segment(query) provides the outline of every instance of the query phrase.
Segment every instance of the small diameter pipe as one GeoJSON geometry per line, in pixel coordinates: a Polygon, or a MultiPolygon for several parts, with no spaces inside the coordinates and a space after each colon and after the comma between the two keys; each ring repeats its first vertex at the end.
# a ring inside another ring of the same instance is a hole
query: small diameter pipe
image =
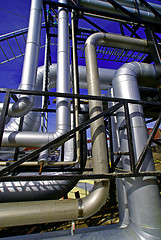
{"type": "MultiPolygon", "coordinates": [[[[42,91],[46,91],[47,89],[48,74],[49,68],[49,40],[47,34],[46,32],[45,52],[44,63],[43,84],[42,91]]],[[[40,166],[43,166],[48,164],[48,160],[49,150],[47,149],[45,150],[39,154],[39,158],[38,163],[39,161],[40,166]]],[[[41,116],[41,132],[47,132],[48,124],[48,113],[43,113],[42,111],[41,116]]],[[[46,108],[45,96],[42,96],[42,108],[43,110],[45,106],[46,108]]],[[[49,16],[48,14],[47,19],[48,25],[49,23],[49,16]]]]}
{"type": "MultiPolygon", "coordinates": [[[[76,46],[75,29],[74,18],[74,14],[72,10],[71,15],[72,31],[72,48],[73,64],[73,70],[74,86],[74,94],[78,94],[78,76],[77,71],[76,54],[76,50],[77,52],[76,46]]],[[[79,124],[79,101],[76,97],[76,99],[74,99],[75,121],[75,126],[76,128],[79,124]]],[[[79,163],[81,159],[80,144],[80,134],[78,130],[76,133],[76,143],[77,155],[77,159],[79,163]]]]}

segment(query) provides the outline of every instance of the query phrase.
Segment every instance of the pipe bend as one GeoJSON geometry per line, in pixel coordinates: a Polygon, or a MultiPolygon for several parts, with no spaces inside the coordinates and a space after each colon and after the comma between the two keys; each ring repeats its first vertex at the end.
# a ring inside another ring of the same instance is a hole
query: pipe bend
{"type": "Polygon", "coordinates": [[[29,97],[23,96],[25,97],[20,97],[17,102],[16,102],[13,104],[9,106],[8,115],[11,117],[21,117],[27,114],[32,108],[34,104],[34,100],[33,102],[34,97],[29,97]]]}
{"type": "Polygon", "coordinates": [[[141,85],[142,81],[146,81],[144,85],[150,86],[152,87],[157,81],[157,77],[158,73],[154,65],[145,63],[137,62],[132,62],[130,63],[126,63],[121,66],[115,73],[113,79],[113,86],[121,81],[130,81],[138,79],[137,80],[139,85],[141,85]],[[125,77],[120,77],[123,76],[125,77]],[[156,81],[151,81],[154,80],[156,81]]]}
{"type": "Polygon", "coordinates": [[[97,32],[99,33],[95,33],[89,36],[86,41],[85,44],[85,48],[87,44],[88,45],[94,45],[101,44],[102,43],[103,45],[104,39],[105,37],[106,39],[106,34],[101,32],[97,32]]]}
{"type": "Polygon", "coordinates": [[[107,199],[107,198],[109,194],[109,181],[107,180],[103,180],[101,181],[95,182],[95,184],[92,190],[89,195],[88,194],[85,198],[81,199],[78,200],[78,217],[79,219],[83,219],[91,216],[97,212],[103,205],[107,199]]]}

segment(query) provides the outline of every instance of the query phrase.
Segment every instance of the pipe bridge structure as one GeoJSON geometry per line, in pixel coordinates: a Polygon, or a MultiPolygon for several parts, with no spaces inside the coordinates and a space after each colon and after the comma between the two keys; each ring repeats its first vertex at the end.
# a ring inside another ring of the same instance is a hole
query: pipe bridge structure
{"type": "Polygon", "coordinates": [[[21,81],[17,89],[0,88],[0,93],[5,97],[0,106],[0,228],[45,223],[68,221],[77,221],[93,216],[105,203],[109,196],[110,182],[113,181],[116,189],[120,223],[81,229],[76,229],[73,236],[65,231],[55,232],[25,236],[7,237],[2,239],[57,239],[66,240],[70,239],[133,240],[161,240],[161,203],[158,183],[161,178],[161,172],[155,169],[151,147],[154,143],[161,147],[160,139],[153,141],[161,122],[161,52],[160,48],[161,40],[161,4],[157,1],[135,0],[62,0],[55,1],[39,0],[32,0],[28,28],[17,31],[0,36],[1,50],[6,58],[0,64],[12,64],[13,60],[24,55],[21,81]],[[83,179],[94,179],[94,186],[87,196],[83,198],[67,199],[67,195],[79,181],[83,179]],[[14,39],[21,53],[8,58],[3,45],[13,50],[10,42],[14,39]],[[90,134],[92,144],[92,167],[87,169],[87,137],[90,134]],[[27,36],[25,52],[21,50],[20,36],[27,36]],[[153,128],[149,137],[147,130],[147,123],[152,123],[153,128]],[[38,65],[41,59],[42,65],[38,65]]]}

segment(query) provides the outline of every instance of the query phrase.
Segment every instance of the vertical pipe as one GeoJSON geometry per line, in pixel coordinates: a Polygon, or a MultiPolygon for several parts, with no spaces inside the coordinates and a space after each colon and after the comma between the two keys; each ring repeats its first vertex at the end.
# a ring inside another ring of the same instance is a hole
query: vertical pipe
{"type": "MultiPolygon", "coordinates": [[[[154,235],[157,234],[158,236],[160,229],[160,210],[161,212],[160,203],[160,198],[156,178],[151,176],[147,177],[127,178],[126,181],[126,187],[131,225],[136,231],[138,228],[143,231],[143,236],[147,233],[154,235]]],[[[139,87],[138,89],[137,79],[141,77],[145,77],[155,72],[154,66],[146,64],[134,62],[135,63],[131,63],[125,64],[116,72],[112,83],[114,88],[114,93],[115,97],[133,99],[140,100],[139,87]]],[[[135,162],[136,162],[143,149],[143,148],[147,141],[147,131],[146,127],[143,113],[142,106],[134,104],[129,104],[130,121],[131,123],[132,140],[134,144],[134,150],[135,162]]],[[[120,145],[120,151],[124,152],[128,151],[127,130],[123,129],[124,130],[119,131],[120,145]]],[[[149,151],[142,166],[142,171],[154,171],[154,164],[151,151],[149,151]]],[[[118,130],[125,122],[125,117],[123,108],[120,108],[117,113],[118,130]]],[[[124,156],[122,159],[123,163],[123,168],[128,171],[130,168],[129,158],[124,156]]]]}
{"type": "MultiPolygon", "coordinates": [[[[77,69],[76,54],[77,48],[76,50],[76,46],[75,29],[74,14],[73,10],[71,14],[72,31],[72,43],[73,59],[73,67],[74,83],[74,94],[78,94],[78,74],[77,69]]],[[[75,113],[75,122],[76,128],[79,124],[79,101],[76,97],[76,99],[74,99],[75,113]]],[[[81,159],[80,144],[80,134],[78,130],[76,133],[76,141],[77,157],[79,163],[81,159]]]]}
{"type": "MultiPolygon", "coordinates": [[[[57,92],[68,93],[69,93],[69,64],[69,39],[68,18],[68,14],[67,9],[60,7],[59,6],[58,11],[58,40],[57,61],[57,92]]],[[[65,98],[60,98],[59,96],[56,101],[56,113],[57,111],[56,118],[56,131],[68,131],[70,128],[70,114],[69,103],[69,99],[65,98]]],[[[63,3],[67,3],[67,1],[65,0],[61,0],[58,2],[63,3]]]]}
{"type": "MultiPolygon", "coordinates": [[[[93,166],[94,170],[94,173],[107,173],[108,171],[108,166],[107,161],[108,163],[107,154],[107,145],[106,141],[104,121],[103,117],[97,120],[91,124],[90,128],[91,128],[92,151],[93,163],[94,164],[92,165],[97,164],[97,166],[93,166]],[[98,163],[97,159],[99,159],[100,163],[98,166],[97,161],[98,163]]],[[[87,76],[88,90],[88,94],[90,95],[101,96],[101,92],[100,88],[98,70],[96,55],[95,45],[91,44],[87,44],[85,47],[86,63],[87,76]]],[[[99,114],[103,111],[102,102],[97,100],[90,100],[89,103],[89,110],[90,118],[91,118],[98,115],[99,114]]]]}
{"type": "MultiPolygon", "coordinates": [[[[43,81],[42,91],[47,91],[48,78],[49,64],[49,44],[50,40],[48,38],[47,32],[46,34],[45,51],[44,64],[43,81]]],[[[44,126],[45,128],[45,132],[47,132],[48,122],[48,113],[44,112],[42,112],[41,115],[41,131],[44,132],[44,126]],[[45,126],[43,125],[45,124],[45,126]],[[44,122],[45,120],[45,123],[44,122]]],[[[44,163],[47,163],[48,159],[48,149],[47,149],[40,153],[39,158],[39,162],[43,167],[44,163]]],[[[42,96],[42,109],[46,108],[47,107],[46,98],[45,96],[42,96]]],[[[47,24],[50,24],[50,17],[48,14],[47,19],[47,24]]]]}
{"type": "MultiPolygon", "coordinates": [[[[123,227],[128,226],[130,221],[129,216],[128,204],[127,199],[127,195],[125,187],[125,179],[117,178],[116,181],[117,196],[118,200],[119,218],[119,223],[120,227],[123,227]]],[[[111,116],[111,122],[112,136],[113,148],[113,152],[118,152],[120,151],[120,147],[119,134],[117,127],[117,121],[116,116],[111,116]]],[[[107,95],[109,97],[114,97],[114,94],[113,87],[111,87],[108,92],[107,95]]],[[[113,102],[108,102],[108,106],[109,108],[115,105],[115,103],[113,102]]],[[[120,158],[120,162],[118,163],[118,167],[122,168],[122,163],[120,158]]],[[[114,163],[116,159],[116,156],[114,156],[114,163]]]]}
{"type": "Polygon", "coordinates": [[[33,90],[35,86],[37,70],[38,58],[39,53],[40,37],[41,27],[42,7],[42,0],[32,0],[30,14],[29,26],[27,39],[25,55],[22,73],[22,78],[21,80],[20,89],[27,90],[33,90]]]}

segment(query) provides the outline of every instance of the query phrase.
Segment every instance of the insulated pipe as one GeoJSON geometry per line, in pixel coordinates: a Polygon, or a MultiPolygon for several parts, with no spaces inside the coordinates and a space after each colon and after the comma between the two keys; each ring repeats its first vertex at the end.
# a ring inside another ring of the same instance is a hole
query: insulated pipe
{"type": "MultiPolygon", "coordinates": [[[[112,82],[112,81],[115,71],[114,69],[107,69],[99,68],[98,70],[99,72],[101,84],[101,89],[103,90],[107,90],[110,86],[112,82]]],[[[84,66],[79,65],[78,68],[79,88],[87,89],[87,80],[86,67],[84,66]]],[[[49,76],[50,80],[48,88],[51,89],[56,87],[56,82],[55,80],[57,76],[57,66],[56,64],[52,64],[49,69],[49,76]]],[[[71,87],[72,89],[72,80],[70,76],[70,88],[71,87]]],[[[72,71],[70,66],[70,75],[71,77],[72,75],[72,71]]],[[[40,66],[39,68],[41,68],[40,66]]]]}
{"type": "MultiPolygon", "coordinates": [[[[130,223],[126,230],[127,231],[118,230],[111,230],[108,232],[109,240],[114,238],[109,236],[115,233],[115,238],[124,240],[129,239],[129,234],[132,238],[132,235],[139,239],[159,239],[161,231],[160,224],[161,215],[159,190],[157,184],[156,178],[152,177],[139,178],[134,179],[132,178],[126,180],[126,186],[130,218],[130,223]]],[[[130,64],[126,64],[116,72],[113,81],[115,97],[129,98],[136,99],[140,99],[138,86],[137,85],[137,79],[144,78],[151,76],[153,80],[157,75],[156,69],[152,65],[137,63],[130,64]]],[[[90,72],[90,79],[91,89],[97,89],[99,86],[99,79],[97,69],[97,63],[95,45],[99,45],[99,44],[108,46],[108,34],[97,33],[92,35],[87,39],[85,47],[86,59],[86,63],[88,67],[88,71],[90,72]]],[[[135,159],[137,160],[147,139],[147,135],[145,123],[143,116],[142,108],[138,105],[134,105],[134,107],[130,105],[129,111],[132,124],[133,139],[135,146],[134,145],[135,159]]],[[[148,155],[142,167],[142,171],[154,170],[154,164],[150,154],[148,155]]],[[[127,134],[125,135],[126,131],[120,138],[120,148],[123,152],[127,150],[127,134]]],[[[123,160],[123,168],[129,170],[129,161],[123,160]]],[[[117,121],[122,124],[122,118],[123,112],[118,114],[117,121]]],[[[97,107],[99,110],[100,106],[97,107]]]]}
{"type": "Polygon", "coordinates": [[[94,45],[98,45],[122,48],[129,50],[137,51],[139,52],[148,53],[150,52],[147,40],[134,38],[129,37],[116,34],[103,33],[99,32],[97,33],[95,33],[88,37],[87,42],[86,40],[86,45],[90,44],[94,45]]]}
{"type": "MultiPolygon", "coordinates": [[[[39,52],[40,38],[41,28],[42,6],[42,0],[32,0],[30,14],[28,33],[27,38],[25,55],[22,73],[22,77],[19,89],[28,90],[34,90],[36,79],[37,68],[39,52]]],[[[11,117],[19,117],[23,116],[30,111],[34,104],[34,97],[32,96],[20,95],[18,101],[13,104],[12,103],[9,105],[8,114],[11,117]]],[[[0,109],[2,108],[2,104],[0,104],[0,109]]]]}
{"type": "MultiPolygon", "coordinates": [[[[161,232],[160,224],[161,218],[161,211],[159,191],[155,177],[150,176],[150,177],[127,178],[125,181],[127,193],[129,210],[130,218],[130,227],[134,229],[138,235],[144,239],[159,239],[161,232]]],[[[114,92],[114,96],[116,97],[132,99],[140,100],[140,96],[137,81],[138,78],[145,78],[150,75],[157,75],[154,65],[150,65],[141,63],[134,62],[132,63],[124,64],[115,74],[113,81],[114,92]]],[[[133,143],[135,159],[136,162],[140,155],[147,141],[147,136],[148,136],[143,113],[142,106],[129,104],[129,110],[133,143]]],[[[141,171],[154,171],[154,163],[152,157],[151,151],[149,151],[146,157],[142,166],[141,171]]],[[[127,144],[127,134],[125,129],[119,131],[120,145],[120,151],[124,152],[128,151],[127,144]]],[[[121,107],[117,112],[117,116],[118,130],[125,122],[124,110],[121,107]]],[[[123,169],[129,170],[129,157],[122,157],[123,169]]]]}
{"type": "MultiPolygon", "coordinates": [[[[75,181],[44,181],[46,182],[40,181],[33,181],[35,182],[29,181],[30,182],[24,182],[0,183],[0,202],[6,202],[6,198],[8,202],[17,201],[21,201],[45,199],[51,199],[60,198],[64,194],[72,189],[75,185],[75,181]]],[[[29,112],[24,118],[23,127],[23,131],[33,130],[34,131],[38,131],[40,126],[40,112],[29,112]]],[[[64,155],[64,159],[66,166],[69,162],[71,166],[75,161],[73,140],[69,140],[65,145],[64,155]]],[[[35,90],[41,91],[43,83],[44,67],[38,68],[37,78],[35,90]]],[[[19,125],[19,118],[15,118],[6,126],[6,130],[11,130],[9,131],[17,130],[19,125]]],[[[36,95],[34,103],[34,107],[37,108],[41,107],[41,97],[36,95]]],[[[0,157],[2,159],[8,159],[10,156],[9,154],[1,154],[0,157]]],[[[80,123],[84,122],[87,117],[80,115],[80,123]]],[[[85,151],[87,150],[83,149],[83,162],[85,162],[86,156],[85,151]]],[[[49,83],[51,80],[51,76],[50,74],[49,83]]],[[[46,156],[43,155],[42,157],[46,159],[46,156]]],[[[51,83],[49,87],[52,87],[51,83]]],[[[11,157],[14,155],[11,153],[11,157]]],[[[83,141],[86,142],[86,140],[83,141]]],[[[55,72],[55,67],[54,70],[55,72]]],[[[57,164],[59,163],[54,163],[57,164]]]]}
{"type": "Polygon", "coordinates": [[[108,193],[108,187],[107,182],[100,182],[95,184],[92,192],[86,197],[82,199],[78,199],[58,200],[36,201],[8,203],[1,203],[0,206],[1,215],[0,216],[0,227],[9,226],[14,226],[30,224],[49,222],[62,221],[66,220],[67,221],[76,219],[81,218],[85,218],[90,216],[99,210],[99,209],[103,204],[107,197],[108,193]]]}
{"type": "MultiPolygon", "coordinates": [[[[59,8],[58,21],[58,50],[57,54],[58,58],[57,69],[57,92],[69,93],[69,50],[68,37],[69,39],[68,32],[68,15],[65,9],[63,8],[59,8]]],[[[51,141],[61,135],[70,130],[70,118],[69,99],[63,98],[57,98],[56,105],[56,132],[54,133],[46,133],[40,132],[36,133],[30,132],[20,132],[20,134],[24,134],[20,141],[22,140],[21,146],[25,146],[26,138],[30,141],[29,145],[33,147],[35,142],[38,146],[36,147],[44,145],[46,143],[51,141]],[[35,139],[35,135],[36,137],[38,139],[35,139]]],[[[62,193],[63,191],[63,184],[66,185],[64,190],[70,189],[72,188],[74,184],[71,185],[72,181],[63,181],[62,184],[62,193]]],[[[10,134],[10,135],[9,139],[14,141],[15,143],[16,132],[10,134]]],[[[59,191],[60,189],[60,184],[56,184],[54,185],[52,181],[51,187],[53,191],[54,187],[55,189],[59,188],[59,191]]],[[[39,197],[39,193],[43,195],[43,191],[38,191],[37,197],[36,196],[36,194],[34,194],[35,198],[40,198],[39,197]]],[[[39,190],[39,181],[37,184],[33,184],[33,188],[38,188],[39,190]]],[[[52,190],[49,195],[53,197],[52,190]]],[[[26,198],[30,198],[32,196],[26,196],[26,198]]],[[[55,196],[57,195],[55,190],[55,196]]],[[[59,192],[58,190],[58,194],[60,194],[60,190],[59,192]]],[[[41,79],[43,76],[42,74],[41,79]]],[[[46,198],[46,196],[43,197],[46,198]]]]}
{"type": "MultiPolygon", "coordinates": [[[[129,216],[128,204],[127,199],[127,195],[125,187],[125,178],[116,178],[116,186],[118,203],[119,215],[119,224],[120,228],[124,228],[128,226],[130,221],[129,216]]],[[[117,128],[117,121],[116,116],[111,116],[111,124],[112,138],[113,148],[113,152],[120,152],[120,147],[119,132],[117,128]]],[[[114,97],[114,91],[112,86],[108,91],[107,94],[108,97],[114,97]]],[[[115,105],[117,103],[112,102],[108,102],[108,108],[109,108],[115,105]]],[[[121,158],[120,160],[116,167],[122,168],[122,163],[121,158]]],[[[117,155],[115,155],[114,158],[114,162],[116,161],[117,155]]]]}
{"type": "MultiPolygon", "coordinates": [[[[58,37],[57,58],[57,92],[65,93],[69,93],[70,92],[69,79],[69,73],[70,75],[69,68],[70,64],[69,63],[69,35],[68,18],[68,14],[67,9],[66,9],[59,7],[58,10],[58,37]]],[[[67,98],[61,98],[57,97],[56,102],[56,131],[60,134],[64,133],[70,130],[70,116],[69,99],[67,98]]],[[[67,1],[65,0],[59,0],[60,3],[67,3],[67,1]]]]}
{"type": "MultiPolygon", "coordinates": [[[[39,147],[55,139],[69,130],[70,130],[70,116],[69,99],[65,98],[57,98],[56,101],[56,132],[54,133],[47,133],[39,132],[35,133],[31,132],[16,132],[12,133],[8,132],[4,132],[4,139],[6,134],[9,141],[13,143],[9,146],[14,146],[14,148],[17,144],[20,146],[32,146],[39,147]]],[[[58,21],[58,47],[57,54],[58,58],[57,69],[57,81],[56,85],[57,88],[57,92],[65,93],[69,93],[69,46],[68,19],[68,15],[67,11],[63,8],[59,8],[58,21]]],[[[67,1],[63,0],[61,1],[64,3],[67,1]]],[[[2,144],[2,146],[6,146],[4,145],[2,144]]]]}
{"type": "MultiPolygon", "coordinates": [[[[98,159],[97,158],[101,159],[101,163],[98,167],[99,172],[106,173],[108,172],[108,166],[107,164],[105,169],[105,162],[108,162],[107,157],[107,146],[105,133],[104,118],[102,117],[95,121],[90,125],[91,132],[92,148],[92,159],[98,159]]],[[[88,93],[90,95],[101,96],[101,91],[99,83],[99,78],[98,71],[97,60],[95,57],[96,54],[95,45],[86,43],[85,47],[86,67],[87,73],[88,93]]],[[[89,110],[90,118],[94,117],[101,113],[103,111],[102,102],[97,100],[89,100],[89,110]]],[[[93,164],[96,163],[97,165],[97,161],[95,160],[93,164]]],[[[94,172],[94,173],[98,173],[98,172],[94,172]]],[[[95,166],[94,169],[96,169],[95,166]]]]}
{"type": "MultiPolygon", "coordinates": [[[[108,3],[108,1],[88,0],[78,0],[80,6],[87,8],[98,10],[105,12],[110,12],[110,14],[116,14],[119,16],[126,16],[127,18],[127,14],[119,10],[112,5],[113,4],[108,3]]],[[[139,10],[140,15],[142,20],[147,20],[145,21],[151,22],[160,23],[160,21],[149,9],[145,8],[144,9],[146,10],[139,10]]],[[[137,17],[138,17],[138,10],[132,6],[130,7],[125,5],[120,2],[121,7],[122,6],[131,13],[137,17]]],[[[159,5],[155,4],[154,7],[154,9],[157,5],[157,9],[160,14],[161,14],[161,8],[159,5]]],[[[118,2],[119,4],[119,1],[118,2]]]]}
{"type": "MultiPolygon", "coordinates": [[[[3,226],[7,224],[8,226],[8,223],[12,225],[14,220],[10,218],[14,217],[15,225],[25,224],[29,222],[32,223],[36,223],[43,220],[39,217],[40,211],[37,207],[36,208],[37,204],[29,203],[31,204],[27,203],[26,206],[23,202],[18,205],[13,203],[14,204],[7,205],[9,204],[3,204],[1,205],[3,212],[1,216],[2,216],[2,224],[3,226]],[[13,209],[13,215],[9,215],[7,216],[6,212],[10,213],[13,209]],[[31,218],[31,213],[34,213],[32,212],[36,213],[31,218]],[[33,209],[30,208],[31,205],[33,209]],[[19,214],[22,213],[22,215],[19,214]]],[[[78,206],[78,200],[73,200],[75,201],[68,201],[69,205],[68,211],[62,211],[66,209],[67,209],[67,205],[64,201],[60,201],[63,203],[52,201],[46,201],[47,205],[44,205],[44,202],[38,202],[40,203],[39,207],[42,203],[43,208],[42,209],[46,210],[45,212],[41,213],[41,217],[43,216],[44,221],[53,221],[53,214],[52,210],[54,209],[55,210],[57,214],[55,215],[56,221],[61,218],[63,213],[63,221],[65,215],[66,220],[72,219],[72,220],[76,218],[76,216],[78,216],[77,212],[78,206]],[[57,212],[57,207],[60,204],[59,212],[57,212]],[[50,203],[53,204],[51,203],[59,204],[57,205],[51,206],[50,203]],[[69,218],[69,212],[71,216],[69,218]],[[53,207],[55,206],[56,208],[53,207]]],[[[94,191],[97,195],[98,196],[102,199],[102,193],[104,196],[105,192],[104,186],[103,188],[99,188],[99,191],[94,191]],[[103,191],[100,190],[102,189],[103,191]]],[[[82,212],[82,208],[83,204],[79,205],[79,216],[80,214],[84,216],[83,212],[87,212],[85,211],[82,212]]],[[[129,231],[125,230],[123,230],[124,233],[127,234],[124,238],[122,236],[122,239],[128,239],[129,233],[129,231]]],[[[107,238],[107,234],[109,236],[114,233],[113,230],[108,232],[110,234],[105,233],[107,238]]],[[[120,230],[115,230],[115,234],[116,233],[120,234],[120,230]]],[[[93,206],[90,204],[87,209],[87,210],[93,206]]],[[[105,200],[103,197],[103,201],[101,199],[101,203],[105,200]]],[[[98,164],[94,164],[95,168],[98,164]]],[[[131,234],[135,231],[131,230],[131,234]]],[[[97,159],[98,163],[99,165],[99,159],[97,159]]],[[[94,205],[94,209],[96,209],[96,206],[94,205]]],[[[104,235],[101,232],[100,235],[104,235]]],[[[98,172],[97,169],[94,171],[98,172]]],[[[94,203],[97,204],[96,200],[94,203]]],[[[98,210],[98,205],[97,208],[98,210]]],[[[87,213],[86,216],[88,215],[87,213]]]]}
{"type": "MultiPolygon", "coordinates": [[[[130,38],[131,37],[121,36],[116,34],[100,33],[96,33],[87,38],[86,45],[90,44],[91,45],[101,45],[113,47],[123,48],[135,51],[138,51],[148,53],[150,52],[147,41],[142,39],[130,38]]],[[[13,133],[9,132],[4,132],[3,136],[2,145],[3,146],[35,146],[35,147],[44,145],[51,141],[60,135],[61,130],[53,134],[51,133],[42,133],[24,132],[17,132],[13,133]],[[33,136],[33,141],[32,139],[33,136]]],[[[60,127],[64,126],[66,128],[70,127],[69,126],[68,122],[67,124],[62,122],[63,121],[62,111],[59,111],[60,114],[57,115],[57,123],[60,127]],[[59,123],[59,121],[58,116],[62,119],[59,123]]],[[[64,101],[63,100],[64,106],[57,103],[57,109],[59,106],[59,110],[60,110],[66,106],[66,114],[64,120],[68,115],[68,103],[64,101]]],[[[60,83],[63,78],[63,75],[58,82],[59,86],[60,89],[61,85],[63,89],[59,92],[64,92],[64,87],[68,89],[67,83],[64,83],[60,84],[60,83]]],[[[65,51],[64,53],[67,61],[67,52],[65,51]]],[[[59,76],[61,76],[61,70],[59,66],[60,72],[59,76]]],[[[60,52],[60,57],[63,53],[64,52],[60,52]]],[[[149,80],[151,76],[146,79],[149,80]]],[[[105,75],[105,71],[101,71],[104,73],[105,75]]]]}
{"type": "MultiPolygon", "coordinates": [[[[6,126],[3,136],[3,141],[2,146],[9,147],[17,147],[15,146],[24,147],[26,146],[31,147],[39,147],[51,141],[58,136],[57,132],[53,133],[49,133],[37,132],[38,131],[40,126],[39,124],[40,118],[39,113],[35,112],[29,112],[24,118],[23,126],[23,130],[22,132],[18,132],[19,120],[20,119],[16,118],[11,119],[10,123],[6,126]],[[32,129],[32,132],[28,131],[32,129]]],[[[110,85],[112,81],[112,78],[115,72],[115,70],[109,69],[110,70],[103,69],[99,69],[99,71],[101,82],[101,88],[103,89],[107,89],[110,85]]],[[[55,87],[56,87],[56,80],[57,76],[56,72],[57,68],[57,64],[54,64],[50,66],[49,71],[49,84],[48,88],[51,89],[55,87]]],[[[84,66],[79,66],[79,71],[80,87],[85,88],[87,88],[87,83],[86,70],[84,66]]],[[[42,83],[44,67],[43,66],[38,68],[36,89],[34,90],[41,90],[42,86],[42,83]]],[[[35,97],[36,102],[34,106],[36,108],[41,107],[41,98],[39,97],[35,97]]]]}
{"type": "MultiPolygon", "coordinates": [[[[80,218],[80,219],[88,217],[97,212],[104,203],[108,195],[109,186],[107,181],[100,181],[95,183],[93,190],[88,196],[82,199],[77,199],[73,200],[69,199],[67,200],[55,201],[55,200],[27,202],[5,203],[1,203],[0,206],[1,215],[0,216],[0,226],[9,226],[29,224],[48,222],[58,221],[71,220],[80,218]]],[[[99,170],[99,165],[101,165],[104,170],[107,166],[107,162],[102,163],[101,159],[94,159],[97,160],[97,165],[95,162],[95,172],[102,173],[99,170]],[[103,167],[104,163],[104,169],[103,167]]],[[[70,157],[67,150],[67,155],[65,155],[66,161],[70,157]]],[[[58,187],[57,183],[54,187],[58,187]]],[[[32,185],[29,187],[32,188],[32,185]]],[[[69,151],[69,145],[68,148],[69,151]]],[[[73,155],[73,150],[72,153],[73,155]]]]}
{"type": "MultiPolygon", "coordinates": [[[[53,180],[51,181],[30,181],[6,182],[0,183],[0,202],[2,202],[26,201],[41,200],[58,199],[62,197],[74,187],[77,182],[78,181],[69,180],[57,181],[53,180]]],[[[64,163],[72,165],[72,163],[77,162],[76,159],[74,144],[74,139],[71,139],[64,144],[64,163]]],[[[85,164],[87,155],[86,144],[86,137],[84,133],[83,136],[83,143],[84,141],[83,148],[82,161],[83,165],[85,164]]],[[[48,152],[43,151],[39,157],[39,162],[42,161],[47,160],[48,162],[48,152]]],[[[79,118],[80,124],[84,122],[87,118],[87,116],[83,114],[84,115],[79,115],[79,118]]],[[[61,163],[63,162],[54,162],[50,161],[49,164],[46,162],[44,162],[44,166],[49,165],[49,166],[53,165],[53,166],[61,163]]],[[[21,175],[38,175],[38,173],[21,173],[21,175]]],[[[73,129],[73,115],[71,118],[71,126],[73,129]]],[[[44,173],[43,171],[43,174],[50,175],[56,173],[44,173]]],[[[36,166],[37,161],[36,163],[32,162],[32,166],[36,166]]],[[[77,168],[73,173],[77,174],[77,168]]],[[[25,166],[26,164],[30,164],[30,162],[25,162],[25,166]]]]}

